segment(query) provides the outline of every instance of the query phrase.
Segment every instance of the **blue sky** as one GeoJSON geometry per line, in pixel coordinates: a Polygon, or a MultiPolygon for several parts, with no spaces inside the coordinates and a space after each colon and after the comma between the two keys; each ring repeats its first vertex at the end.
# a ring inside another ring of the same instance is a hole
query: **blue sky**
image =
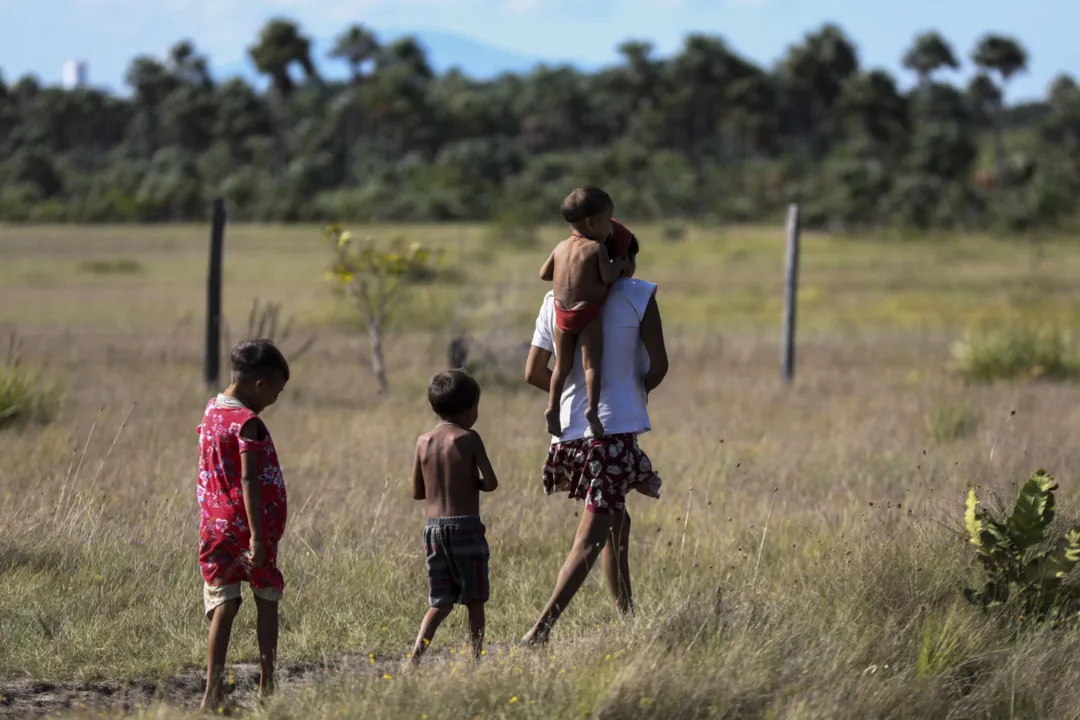
{"type": "Polygon", "coordinates": [[[89,61],[91,83],[117,87],[130,58],[139,53],[162,55],[174,41],[190,37],[218,68],[243,69],[246,49],[267,17],[283,14],[299,21],[305,33],[326,41],[347,24],[358,21],[385,32],[417,31],[432,47],[437,68],[460,61],[468,68],[539,60],[576,61],[589,68],[616,58],[615,46],[628,37],[652,40],[662,54],[674,52],[688,31],[722,34],[735,49],[760,63],[773,63],[788,45],[827,20],[839,23],[857,44],[863,64],[900,71],[899,58],[918,30],[937,29],[951,42],[971,74],[968,55],[978,36],[989,30],[1013,35],[1026,46],[1031,56],[1029,73],[1014,79],[1007,96],[1013,101],[1041,96],[1055,75],[1065,70],[1080,76],[1080,43],[1075,42],[1075,30],[1080,27],[1080,2],[1073,0],[913,0],[877,3],[870,0],[533,0],[0,0],[0,67],[8,80],[31,71],[47,82],[58,82],[64,59],[79,58],[89,61]]]}

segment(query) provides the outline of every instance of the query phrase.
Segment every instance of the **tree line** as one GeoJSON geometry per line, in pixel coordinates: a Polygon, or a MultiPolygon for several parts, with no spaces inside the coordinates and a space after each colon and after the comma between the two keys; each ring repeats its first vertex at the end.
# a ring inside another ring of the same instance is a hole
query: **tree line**
{"type": "Polygon", "coordinates": [[[509,225],[557,221],[559,201],[571,187],[588,181],[608,189],[627,218],[737,222],[773,219],[792,201],[802,202],[807,223],[841,229],[876,227],[947,228],[1029,232],[1067,228],[1080,218],[1074,200],[1080,190],[1080,88],[1070,76],[1059,76],[1040,102],[1007,108],[1002,89],[1028,65],[1028,51],[1010,37],[988,34],[970,51],[973,79],[959,87],[938,80],[939,70],[961,67],[962,56],[936,31],[919,34],[902,59],[918,82],[906,93],[889,72],[860,66],[857,48],[838,26],[826,24],[791,45],[775,68],[760,68],[715,35],[690,34],[677,54],[659,58],[648,42],[626,41],[618,64],[591,74],[556,65],[479,82],[456,70],[436,75],[416,39],[408,37],[384,44],[362,24],[344,29],[330,55],[349,68],[347,81],[322,79],[312,60],[311,41],[292,20],[270,19],[246,52],[269,84],[262,92],[238,77],[215,83],[206,57],[189,41],[178,42],[163,58],[136,56],[126,72],[129,99],[90,88],[73,90],[41,85],[32,75],[0,84],[0,221],[150,222],[204,219],[211,197],[224,197],[234,219],[268,221],[415,221],[492,220],[509,225]]]}

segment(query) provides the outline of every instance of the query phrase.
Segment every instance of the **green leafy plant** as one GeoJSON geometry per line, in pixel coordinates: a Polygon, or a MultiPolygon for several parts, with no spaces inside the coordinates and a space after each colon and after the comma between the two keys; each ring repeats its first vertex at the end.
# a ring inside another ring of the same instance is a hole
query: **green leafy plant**
{"type": "Polygon", "coordinates": [[[1007,518],[995,517],[982,508],[974,489],[969,489],[965,513],[966,542],[974,548],[988,580],[980,590],[965,588],[964,595],[971,602],[988,609],[1012,601],[1020,603],[1024,613],[1042,619],[1055,610],[1075,608],[1080,596],[1080,586],[1064,583],[1064,578],[1080,561],[1080,529],[1073,529],[1046,547],[1046,538],[1056,513],[1054,492],[1059,486],[1052,476],[1040,469],[1030,477],[1019,492],[1011,515],[1007,518]]]}

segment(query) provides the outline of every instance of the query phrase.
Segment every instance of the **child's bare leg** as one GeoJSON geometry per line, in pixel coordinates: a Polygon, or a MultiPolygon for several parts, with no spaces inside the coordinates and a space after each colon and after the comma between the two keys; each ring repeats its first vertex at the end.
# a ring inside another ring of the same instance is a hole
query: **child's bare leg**
{"type": "Polygon", "coordinates": [[[599,314],[582,332],[579,337],[581,342],[582,352],[582,361],[585,377],[588,405],[585,415],[592,433],[596,437],[604,436],[604,428],[599,418],[598,409],[601,387],[601,364],[603,352],[603,328],[601,318],[599,314]]]}
{"type": "Polygon", "coordinates": [[[222,679],[232,626],[240,605],[240,600],[229,600],[215,608],[208,636],[208,652],[206,689],[200,710],[215,710],[222,702],[222,679]]]}
{"type": "Polygon", "coordinates": [[[438,628],[453,610],[453,605],[436,608],[430,608],[423,619],[417,639],[412,652],[411,660],[413,664],[418,663],[433,639],[438,628]]]}
{"type": "Polygon", "coordinates": [[[623,613],[633,613],[632,593],[628,558],[629,536],[631,523],[629,514],[624,510],[620,515],[616,515],[602,554],[602,564],[609,589],[619,611],[623,613]]]}
{"type": "Polygon", "coordinates": [[[274,678],[279,629],[278,602],[255,597],[255,602],[257,609],[257,634],[260,656],[260,672],[259,693],[260,697],[266,697],[273,693],[275,685],[274,678]]]}
{"type": "Polygon", "coordinates": [[[555,363],[552,374],[549,393],[549,405],[545,412],[545,417],[548,433],[556,437],[561,436],[560,409],[561,398],[565,384],[573,369],[574,354],[577,342],[577,336],[562,330],[556,326],[554,331],[555,357],[555,363]]]}
{"type": "Polygon", "coordinates": [[[473,656],[476,661],[480,659],[483,648],[483,642],[485,631],[485,603],[481,602],[467,604],[469,619],[470,636],[472,645],[473,656]]]}
{"type": "Polygon", "coordinates": [[[582,515],[572,549],[560,570],[554,591],[539,619],[534,626],[521,641],[522,645],[530,646],[541,645],[547,642],[553,625],[572,599],[587,577],[592,566],[606,543],[615,516],[610,514],[601,514],[585,511],[582,515]]]}

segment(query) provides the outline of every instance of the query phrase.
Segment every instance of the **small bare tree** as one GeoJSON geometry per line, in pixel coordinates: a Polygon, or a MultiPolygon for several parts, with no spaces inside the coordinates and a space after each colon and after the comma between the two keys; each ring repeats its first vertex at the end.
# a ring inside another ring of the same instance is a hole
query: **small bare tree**
{"type": "Polygon", "coordinates": [[[316,339],[314,335],[310,336],[293,350],[287,350],[283,347],[291,338],[293,320],[291,316],[286,320],[283,326],[279,330],[278,323],[281,307],[280,303],[267,302],[262,305],[257,297],[253,302],[252,310],[249,315],[247,338],[266,338],[271,340],[282,349],[289,361],[294,361],[310,350],[316,339]]]}
{"type": "Polygon", "coordinates": [[[392,328],[396,312],[409,297],[409,291],[418,281],[431,277],[441,260],[441,255],[415,242],[407,244],[399,237],[386,246],[371,238],[361,242],[354,242],[351,233],[335,223],[324,228],[323,238],[330,246],[335,257],[326,278],[346,292],[363,317],[369,334],[372,368],[377,380],[380,393],[386,393],[389,387],[383,353],[383,340],[392,328]]]}

